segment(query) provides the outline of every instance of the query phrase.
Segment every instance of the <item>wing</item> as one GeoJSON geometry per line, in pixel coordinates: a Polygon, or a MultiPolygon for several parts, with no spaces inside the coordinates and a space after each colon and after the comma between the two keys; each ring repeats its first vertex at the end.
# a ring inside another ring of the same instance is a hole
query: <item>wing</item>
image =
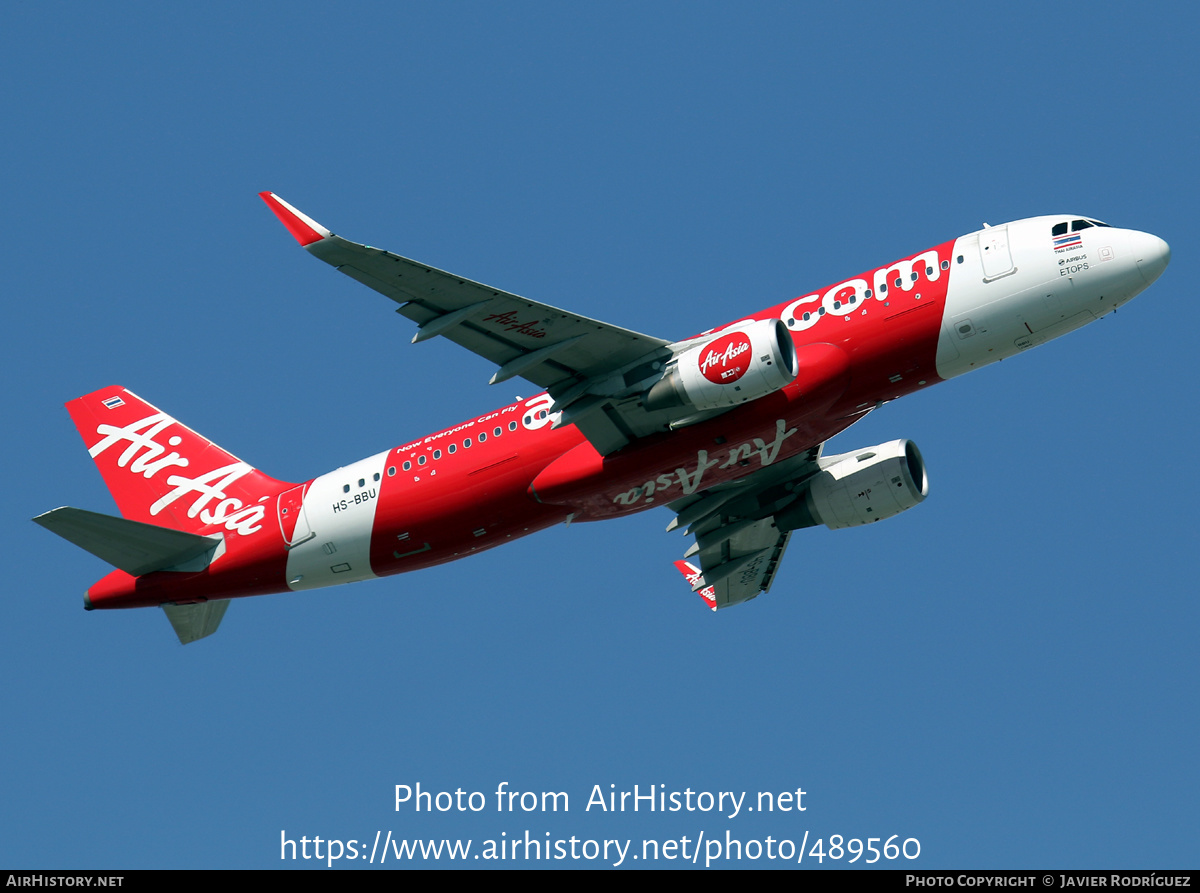
{"type": "Polygon", "coordinates": [[[720,485],[702,493],[670,504],[676,515],[667,530],[684,529],[695,536],[695,541],[685,554],[685,558],[698,557],[700,573],[689,573],[681,568],[695,592],[700,593],[714,610],[747,601],[770,589],[792,533],[777,526],[775,515],[802,497],[808,479],[817,472],[821,446],[759,471],[729,485],[720,485]]]}
{"type": "Polygon", "coordinates": [[[638,437],[668,429],[674,415],[668,411],[650,412],[641,405],[641,395],[672,355],[670,342],[551,307],[385,251],[343,239],[268,191],[259,194],[306,251],[401,305],[396,311],[419,324],[413,343],[441,335],[498,365],[490,384],[519,376],[545,389],[556,399],[550,412],[563,412],[559,425],[575,423],[601,454],[611,453],[638,437]]]}

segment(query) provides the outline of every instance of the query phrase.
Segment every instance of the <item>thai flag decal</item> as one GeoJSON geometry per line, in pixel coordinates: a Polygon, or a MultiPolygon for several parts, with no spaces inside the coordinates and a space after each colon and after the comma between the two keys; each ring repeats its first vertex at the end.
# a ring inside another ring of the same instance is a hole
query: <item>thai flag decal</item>
{"type": "Polygon", "coordinates": [[[1081,247],[1082,243],[1079,233],[1070,233],[1053,237],[1054,250],[1056,251],[1081,247]]]}
{"type": "Polygon", "coordinates": [[[108,409],[114,409],[124,405],[124,400],[119,396],[114,396],[101,401],[103,406],[108,409]]]}

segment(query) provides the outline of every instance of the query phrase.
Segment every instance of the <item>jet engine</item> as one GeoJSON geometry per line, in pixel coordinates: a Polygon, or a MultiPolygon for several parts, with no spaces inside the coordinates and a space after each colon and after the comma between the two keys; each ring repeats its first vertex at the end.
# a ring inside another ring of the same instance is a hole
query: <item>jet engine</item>
{"type": "Polygon", "coordinates": [[[821,470],[811,479],[806,495],[775,516],[777,526],[782,530],[791,530],[823,524],[830,529],[858,526],[892,517],[922,502],[928,493],[928,483],[925,466],[919,450],[911,441],[901,439],[851,453],[820,458],[821,470]]]}
{"type": "Polygon", "coordinates": [[[649,389],[643,402],[647,409],[658,410],[683,406],[700,411],[732,407],[758,398],[784,387],[795,379],[798,371],[795,347],[787,327],[778,318],[757,321],[747,326],[727,331],[682,351],[668,368],[666,374],[649,389]]]}

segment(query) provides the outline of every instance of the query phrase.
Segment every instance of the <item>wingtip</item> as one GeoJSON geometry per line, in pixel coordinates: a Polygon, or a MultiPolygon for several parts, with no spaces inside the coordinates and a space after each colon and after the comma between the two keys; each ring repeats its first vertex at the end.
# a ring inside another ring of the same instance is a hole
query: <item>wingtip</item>
{"type": "Polygon", "coordinates": [[[258,194],[303,248],[331,236],[331,231],[304,214],[272,192],[264,191],[258,194]]]}
{"type": "Polygon", "coordinates": [[[686,560],[678,560],[673,563],[692,587],[692,591],[701,597],[705,604],[713,611],[717,610],[717,606],[714,593],[714,588],[705,582],[701,570],[686,560]]]}

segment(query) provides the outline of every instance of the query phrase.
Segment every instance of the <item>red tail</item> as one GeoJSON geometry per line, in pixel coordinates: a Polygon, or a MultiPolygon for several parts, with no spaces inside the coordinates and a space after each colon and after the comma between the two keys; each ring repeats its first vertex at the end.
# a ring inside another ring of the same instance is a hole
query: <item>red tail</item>
{"type": "Polygon", "coordinates": [[[230,532],[255,533],[273,502],[260,500],[290,486],[261,473],[125,389],[113,385],[65,404],[124,518],[198,534],[218,524],[230,532]]]}

